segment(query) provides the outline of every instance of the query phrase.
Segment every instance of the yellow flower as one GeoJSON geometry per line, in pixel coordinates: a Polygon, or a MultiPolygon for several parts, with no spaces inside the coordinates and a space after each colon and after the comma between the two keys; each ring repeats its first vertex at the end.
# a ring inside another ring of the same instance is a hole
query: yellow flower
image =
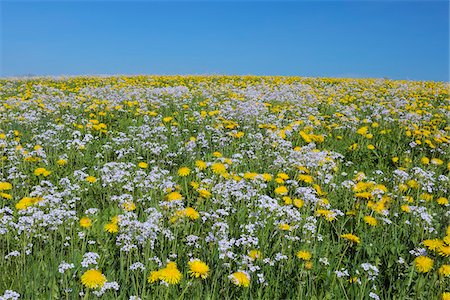
{"type": "Polygon", "coordinates": [[[199,218],[199,214],[195,209],[191,207],[187,207],[184,211],[185,215],[192,220],[195,220],[199,218]]]}
{"type": "Polygon", "coordinates": [[[158,271],[159,275],[159,279],[164,281],[168,283],[169,284],[177,284],[181,281],[182,275],[180,271],[178,270],[175,262],[169,262],[165,268],[161,269],[158,271]]]}
{"type": "Polygon", "coordinates": [[[101,287],[105,284],[106,280],[106,278],[100,271],[93,269],[91,269],[87,271],[81,276],[81,281],[84,286],[88,288],[97,288],[101,287]]]}
{"type": "Polygon", "coordinates": [[[250,283],[250,278],[248,274],[241,271],[240,271],[233,273],[229,278],[231,279],[232,283],[238,286],[248,287],[250,283]]]}
{"type": "Polygon", "coordinates": [[[262,257],[262,255],[261,251],[257,250],[250,250],[248,256],[253,260],[255,260],[262,257]]]}
{"type": "Polygon", "coordinates": [[[199,189],[198,192],[199,193],[201,197],[205,198],[209,198],[211,197],[211,193],[208,190],[204,189],[199,189]]]}
{"type": "Polygon", "coordinates": [[[305,261],[309,261],[311,259],[312,255],[309,251],[298,251],[296,254],[296,256],[300,259],[304,260],[305,261]]]}
{"type": "Polygon", "coordinates": [[[365,126],[360,128],[355,132],[358,134],[362,135],[366,135],[368,131],[368,126],[365,126]]]}
{"type": "Polygon", "coordinates": [[[282,179],[285,180],[289,179],[289,175],[285,173],[279,173],[278,172],[277,177],[282,179]]]}
{"type": "Polygon", "coordinates": [[[43,175],[45,177],[46,177],[51,174],[51,172],[47,170],[46,169],[41,167],[42,168],[36,168],[34,171],[34,175],[38,176],[43,175]]]}
{"type": "Polygon", "coordinates": [[[353,234],[349,233],[341,235],[341,237],[354,243],[359,244],[360,242],[360,238],[353,234]]]}
{"type": "Polygon", "coordinates": [[[0,182],[0,191],[2,191],[11,190],[12,188],[12,184],[8,182],[0,182]]]}
{"type": "Polygon", "coordinates": [[[207,166],[206,162],[205,162],[201,160],[197,160],[195,163],[196,167],[200,170],[203,170],[207,168],[207,166]]]}
{"type": "Polygon", "coordinates": [[[205,263],[198,259],[194,259],[196,260],[189,261],[188,263],[190,270],[189,269],[189,274],[193,277],[197,278],[201,277],[202,279],[206,279],[208,276],[209,268],[206,263],[205,263]]]}
{"type": "Polygon", "coordinates": [[[181,167],[178,171],[178,175],[181,177],[185,177],[189,175],[190,173],[190,169],[187,167],[181,167]]]}
{"type": "Polygon", "coordinates": [[[294,206],[298,208],[299,208],[303,207],[304,203],[304,200],[297,198],[296,197],[293,201],[294,206]]]}
{"type": "Polygon", "coordinates": [[[446,277],[450,276],[450,265],[442,265],[438,270],[439,275],[446,277]]]}
{"type": "Polygon", "coordinates": [[[124,202],[122,206],[123,206],[123,208],[127,211],[134,211],[136,208],[136,204],[133,202],[124,202]]]}
{"type": "Polygon", "coordinates": [[[450,300],[450,292],[446,292],[442,293],[441,299],[444,300],[450,300]]]}
{"type": "Polygon", "coordinates": [[[425,165],[428,165],[430,163],[430,159],[426,157],[422,157],[421,159],[421,163],[425,165]]]}
{"type": "Polygon", "coordinates": [[[92,183],[94,183],[98,180],[93,176],[88,176],[87,178],[86,176],[86,181],[92,183]]]}
{"type": "Polygon", "coordinates": [[[370,216],[365,216],[363,219],[365,223],[371,226],[375,226],[377,225],[377,221],[374,217],[370,216]]]}
{"type": "Polygon", "coordinates": [[[110,233],[117,233],[119,228],[117,223],[109,223],[105,225],[104,226],[104,230],[110,233]]]}
{"type": "Polygon", "coordinates": [[[312,183],[314,181],[312,176],[303,174],[301,174],[297,176],[298,180],[306,183],[312,183]]]}
{"type": "Polygon", "coordinates": [[[263,180],[267,182],[271,181],[273,179],[272,175],[267,173],[263,173],[262,176],[263,180]]]}
{"type": "Polygon", "coordinates": [[[436,165],[442,165],[443,163],[443,161],[442,160],[437,158],[433,158],[432,160],[431,158],[431,164],[436,165]]]}
{"type": "Polygon", "coordinates": [[[182,200],[183,198],[183,196],[178,192],[173,192],[169,193],[166,197],[167,200],[169,201],[173,201],[182,200]]]}
{"type": "Polygon", "coordinates": [[[145,162],[139,162],[138,165],[139,168],[146,169],[148,168],[148,164],[145,162]]]}
{"type": "Polygon", "coordinates": [[[0,191],[0,196],[5,199],[11,200],[12,199],[12,195],[5,193],[1,193],[0,191]]]}
{"type": "Polygon", "coordinates": [[[92,226],[92,222],[90,218],[86,217],[82,217],[79,222],[80,226],[84,228],[88,228],[92,226]]]}
{"type": "Polygon", "coordinates": [[[274,194],[282,195],[286,195],[288,192],[288,188],[287,190],[286,186],[282,185],[284,186],[280,186],[276,188],[275,188],[274,192],[276,193],[274,194]]]}
{"type": "Polygon", "coordinates": [[[222,154],[219,152],[214,152],[213,155],[214,157],[218,158],[222,157],[222,154]]]}
{"type": "Polygon", "coordinates": [[[440,197],[436,200],[438,204],[443,205],[447,205],[449,202],[450,201],[446,198],[444,197],[440,197]]]}
{"type": "Polygon", "coordinates": [[[150,276],[149,274],[148,281],[149,283],[153,283],[159,280],[160,276],[160,275],[159,271],[151,271],[150,276]]]}
{"type": "Polygon", "coordinates": [[[422,273],[426,273],[430,271],[432,268],[434,263],[432,259],[428,257],[424,256],[419,256],[414,260],[415,264],[416,268],[417,268],[418,272],[422,273]]]}
{"type": "Polygon", "coordinates": [[[450,246],[442,246],[438,248],[438,252],[440,256],[442,256],[449,257],[450,255],[450,246]]]}
{"type": "Polygon", "coordinates": [[[280,224],[279,227],[279,229],[285,231],[290,230],[291,226],[288,224],[283,223],[285,224],[280,224]]]}
{"type": "Polygon", "coordinates": [[[67,160],[63,159],[58,159],[56,163],[61,166],[63,166],[67,164],[67,160]]]}
{"type": "Polygon", "coordinates": [[[211,167],[212,171],[216,174],[222,174],[226,173],[226,168],[224,164],[220,163],[213,163],[211,167]]]}
{"type": "Polygon", "coordinates": [[[426,246],[429,250],[434,251],[443,246],[443,241],[442,241],[438,239],[427,239],[429,240],[425,240],[422,242],[424,246],[426,246]]]}
{"type": "Polygon", "coordinates": [[[370,143],[367,147],[367,149],[372,150],[376,149],[375,148],[375,146],[371,144],[370,143]]]}

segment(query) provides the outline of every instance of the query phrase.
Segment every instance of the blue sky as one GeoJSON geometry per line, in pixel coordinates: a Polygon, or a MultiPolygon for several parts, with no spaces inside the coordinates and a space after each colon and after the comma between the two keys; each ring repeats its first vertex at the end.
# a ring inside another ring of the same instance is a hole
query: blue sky
{"type": "Polygon", "coordinates": [[[449,5],[447,1],[272,1],[257,2],[217,1],[208,2],[100,1],[1,1],[1,76],[37,75],[120,74],[231,74],[288,75],[334,77],[384,77],[400,79],[449,81],[449,5]]]}

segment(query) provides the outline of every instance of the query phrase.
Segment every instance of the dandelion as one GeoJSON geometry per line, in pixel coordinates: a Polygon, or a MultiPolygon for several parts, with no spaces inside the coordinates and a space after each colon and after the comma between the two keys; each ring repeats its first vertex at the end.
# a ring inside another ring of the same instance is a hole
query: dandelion
{"type": "Polygon", "coordinates": [[[169,284],[178,284],[181,280],[182,276],[181,272],[177,269],[177,266],[175,262],[169,262],[165,268],[159,270],[158,272],[158,276],[159,280],[163,280],[169,284]]]}
{"type": "Polygon", "coordinates": [[[207,166],[206,162],[205,162],[201,160],[197,160],[195,163],[196,167],[200,170],[203,170],[207,168],[207,166]]]}
{"type": "Polygon", "coordinates": [[[104,224],[104,229],[106,232],[113,233],[117,233],[119,229],[118,224],[114,223],[109,223],[105,225],[104,224]]]}
{"type": "Polygon", "coordinates": [[[0,182],[0,191],[4,191],[11,190],[12,188],[12,184],[8,182],[0,182]]]}
{"type": "Polygon", "coordinates": [[[184,211],[185,214],[189,219],[194,220],[198,219],[199,218],[199,214],[195,209],[191,207],[187,207],[184,211]]]}
{"type": "Polygon", "coordinates": [[[438,239],[427,239],[429,240],[425,240],[422,242],[424,246],[426,246],[429,250],[434,251],[438,249],[443,246],[443,241],[442,241],[438,239]]]}
{"type": "Polygon", "coordinates": [[[226,168],[224,164],[220,163],[215,163],[211,165],[211,167],[212,171],[216,174],[222,174],[226,173],[226,168]]]}
{"type": "Polygon", "coordinates": [[[106,278],[100,271],[93,269],[91,269],[87,271],[81,276],[81,281],[84,286],[88,288],[93,289],[101,287],[105,284],[106,280],[106,278]]]}
{"type": "Polygon", "coordinates": [[[359,244],[360,242],[360,238],[357,236],[353,234],[349,233],[345,234],[343,234],[339,237],[341,237],[356,244],[359,244]]]}
{"type": "Polygon", "coordinates": [[[252,260],[256,260],[262,257],[262,255],[261,251],[257,250],[250,250],[248,256],[249,254],[249,256],[252,260]]]}
{"type": "Polygon", "coordinates": [[[209,268],[206,263],[205,263],[198,259],[194,259],[194,260],[188,262],[189,268],[190,268],[189,273],[191,276],[192,277],[198,278],[201,277],[202,279],[206,279],[208,277],[209,269],[209,268]]]}
{"type": "Polygon", "coordinates": [[[296,253],[296,256],[300,259],[305,261],[309,261],[311,259],[312,255],[309,251],[305,251],[301,250],[296,253]]]}
{"type": "Polygon", "coordinates": [[[93,176],[88,176],[87,178],[86,176],[86,181],[90,183],[95,183],[97,180],[97,178],[93,176]]]}
{"type": "Polygon", "coordinates": [[[183,198],[183,196],[178,192],[173,192],[169,193],[166,197],[167,200],[169,201],[173,201],[182,200],[183,198]]]}
{"type": "Polygon", "coordinates": [[[138,165],[139,168],[144,169],[146,169],[150,166],[145,162],[139,162],[138,165]]]}
{"type": "Polygon", "coordinates": [[[428,257],[424,256],[419,256],[414,259],[415,264],[416,268],[420,273],[425,273],[429,272],[432,268],[434,263],[432,259],[428,257]]]}
{"type": "Polygon", "coordinates": [[[185,177],[189,175],[191,171],[190,170],[188,167],[181,167],[178,171],[178,175],[181,177],[185,177]]]}
{"type": "Polygon", "coordinates": [[[371,226],[375,226],[377,225],[377,221],[374,217],[370,216],[365,216],[363,219],[365,223],[371,226]]]}
{"type": "Polygon", "coordinates": [[[92,226],[92,220],[90,218],[86,217],[82,217],[79,222],[80,226],[84,228],[88,228],[92,226]]]}
{"type": "Polygon", "coordinates": [[[438,252],[440,256],[449,257],[450,255],[450,246],[441,246],[438,248],[438,252]]]}
{"type": "Polygon", "coordinates": [[[286,186],[280,186],[276,188],[275,188],[274,192],[276,193],[274,194],[281,195],[286,195],[288,192],[288,188],[287,190],[286,186]]]}
{"type": "Polygon", "coordinates": [[[250,277],[247,273],[242,271],[238,271],[230,275],[229,278],[230,278],[232,283],[238,286],[248,287],[250,283],[250,277]]]}
{"type": "Polygon", "coordinates": [[[440,275],[444,277],[449,277],[450,275],[450,265],[442,265],[438,270],[439,275],[440,275]]]}

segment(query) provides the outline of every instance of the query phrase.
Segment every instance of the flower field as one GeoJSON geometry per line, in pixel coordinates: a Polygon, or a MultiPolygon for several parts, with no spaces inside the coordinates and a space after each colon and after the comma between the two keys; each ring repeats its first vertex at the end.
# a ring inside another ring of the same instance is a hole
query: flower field
{"type": "Polygon", "coordinates": [[[0,79],[0,299],[391,299],[450,299],[450,115],[449,84],[437,82],[392,81],[383,79],[346,79],[234,76],[136,76],[132,77],[92,77],[0,79]]]}

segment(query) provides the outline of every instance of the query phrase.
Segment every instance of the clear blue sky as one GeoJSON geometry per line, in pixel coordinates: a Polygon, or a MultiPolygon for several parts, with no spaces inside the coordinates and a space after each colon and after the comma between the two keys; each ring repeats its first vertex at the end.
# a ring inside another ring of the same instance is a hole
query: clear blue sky
{"type": "Polygon", "coordinates": [[[431,80],[449,81],[449,3],[445,1],[351,1],[229,2],[214,2],[92,1],[73,1],[52,2],[34,1],[22,2],[1,0],[1,76],[27,75],[130,74],[238,74],[349,77],[386,77],[396,79],[431,80]]]}

